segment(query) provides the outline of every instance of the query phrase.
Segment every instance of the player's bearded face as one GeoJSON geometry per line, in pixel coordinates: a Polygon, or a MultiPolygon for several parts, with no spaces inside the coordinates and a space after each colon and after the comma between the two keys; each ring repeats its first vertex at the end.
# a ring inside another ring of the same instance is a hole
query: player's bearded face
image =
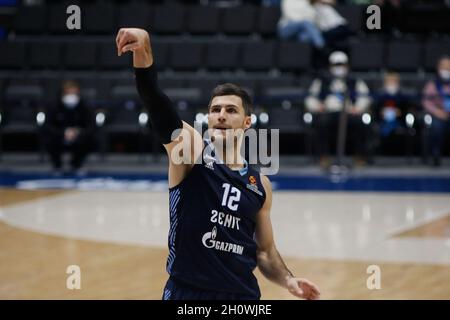
{"type": "Polygon", "coordinates": [[[240,97],[233,95],[228,95],[224,96],[218,96],[213,98],[210,105],[208,117],[208,126],[211,137],[212,140],[217,141],[217,139],[221,140],[225,143],[229,139],[243,135],[244,131],[250,127],[251,123],[251,118],[245,114],[245,111],[240,97]]]}

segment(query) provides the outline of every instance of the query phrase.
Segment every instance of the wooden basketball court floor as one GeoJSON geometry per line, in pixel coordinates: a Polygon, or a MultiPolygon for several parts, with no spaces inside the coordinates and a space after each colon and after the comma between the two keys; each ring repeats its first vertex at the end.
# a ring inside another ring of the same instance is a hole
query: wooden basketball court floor
{"type": "MultiPolygon", "coordinates": [[[[0,189],[0,299],[160,299],[167,276],[165,266],[168,251],[166,243],[168,228],[168,192],[74,191],[0,189]],[[70,265],[79,265],[81,272],[81,290],[66,289],[66,268],[70,265]]],[[[323,299],[450,299],[450,198],[449,194],[344,192],[279,192],[274,193],[272,219],[277,245],[287,264],[296,275],[310,279],[319,285],[323,299]],[[379,265],[381,273],[381,288],[371,290],[366,287],[369,265],[379,265]]],[[[264,299],[293,299],[287,291],[267,281],[256,271],[264,299]]]]}

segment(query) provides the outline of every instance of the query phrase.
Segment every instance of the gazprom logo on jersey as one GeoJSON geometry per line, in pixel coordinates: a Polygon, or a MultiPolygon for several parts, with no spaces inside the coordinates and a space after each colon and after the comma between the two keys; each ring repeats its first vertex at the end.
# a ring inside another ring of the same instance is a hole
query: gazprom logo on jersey
{"type": "Polygon", "coordinates": [[[202,241],[203,245],[207,248],[223,251],[235,253],[241,255],[242,255],[244,248],[243,246],[238,245],[230,243],[218,241],[216,240],[215,239],[217,235],[217,227],[215,226],[212,230],[211,232],[208,232],[203,235],[202,241]]]}

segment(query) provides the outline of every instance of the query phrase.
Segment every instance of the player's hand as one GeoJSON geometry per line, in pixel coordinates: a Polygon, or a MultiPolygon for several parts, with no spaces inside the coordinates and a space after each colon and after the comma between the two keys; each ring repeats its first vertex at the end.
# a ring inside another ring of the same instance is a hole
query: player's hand
{"type": "Polygon", "coordinates": [[[153,59],[151,50],[150,39],[148,32],[142,29],[134,28],[121,28],[118,32],[116,39],[117,53],[120,57],[123,53],[129,52],[133,52],[133,59],[134,67],[142,68],[149,67],[153,63],[153,59]]]}
{"type": "Polygon", "coordinates": [[[320,292],[317,286],[313,283],[306,279],[302,278],[296,278],[290,277],[286,279],[287,283],[287,288],[290,293],[299,298],[310,300],[316,300],[320,299],[320,292]]]}

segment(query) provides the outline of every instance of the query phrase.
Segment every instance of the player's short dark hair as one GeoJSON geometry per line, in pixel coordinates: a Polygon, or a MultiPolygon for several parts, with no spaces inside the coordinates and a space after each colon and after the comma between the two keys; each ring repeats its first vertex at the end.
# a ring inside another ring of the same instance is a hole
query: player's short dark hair
{"type": "Polygon", "coordinates": [[[231,95],[235,95],[241,98],[243,107],[245,112],[245,116],[251,116],[253,107],[252,104],[252,100],[249,94],[244,89],[237,85],[230,83],[224,83],[226,84],[221,84],[215,87],[212,92],[211,98],[209,104],[209,108],[211,105],[211,103],[214,97],[220,96],[231,95]]]}

